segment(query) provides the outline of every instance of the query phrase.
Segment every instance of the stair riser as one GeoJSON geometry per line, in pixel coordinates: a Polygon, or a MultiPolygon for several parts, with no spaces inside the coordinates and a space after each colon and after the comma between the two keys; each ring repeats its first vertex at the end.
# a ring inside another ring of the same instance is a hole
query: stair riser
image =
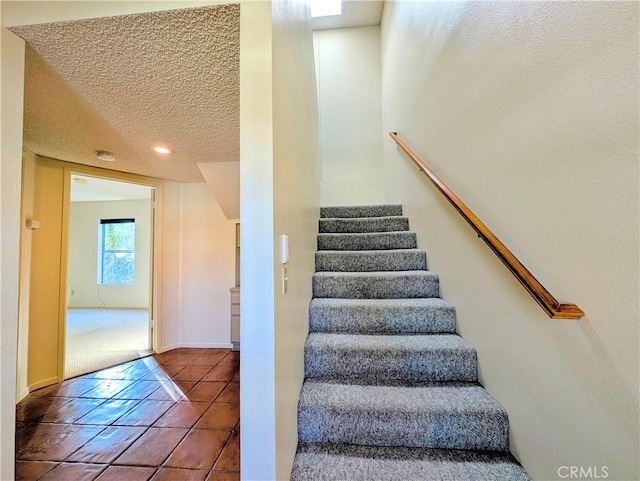
{"type": "Polygon", "coordinates": [[[318,298],[376,299],[424,298],[433,297],[439,297],[439,284],[437,276],[432,274],[427,276],[371,277],[355,277],[350,278],[325,276],[320,277],[314,274],[313,281],[313,297],[318,298]]]}
{"type": "Polygon", "coordinates": [[[299,406],[299,440],[303,442],[326,443],[339,443],[359,445],[420,447],[450,449],[462,449],[508,451],[508,420],[507,415],[480,413],[443,412],[436,416],[426,417],[413,412],[394,413],[360,412],[327,412],[324,408],[316,409],[312,406],[299,406]]]}
{"type": "Polygon", "coordinates": [[[407,217],[381,217],[379,218],[338,219],[320,219],[319,224],[319,233],[365,233],[384,232],[409,231],[409,223],[407,217]]]}
{"type": "Polygon", "coordinates": [[[333,207],[320,207],[320,218],[352,218],[373,217],[402,216],[402,205],[379,205],[375,206],[365,206],[333,207]]]}
{"type": "Polygon", "coordinates": [[[316,271],[353,272],[392,271],[427,270],[426,252],[418,250],[403,250],[387,252],[383,251],[379,252],[316,252],[316,271]]]}
{"type": "Polygon", "coordinates": [[[452,306],[439,308],[403,307],[394,308],[386,307],[352,306],[339,306],[335,307],[318,305],[312,303],[309,310],[310,332],[327,332],[367,334],[376,333],[385,334],[454,333],[456,328],[455,310],[452,306]]]}
{"type": "Polygon", "coordinates": [[[305,352],[305,377],[345,378],[376,381],[400,380],[405,381],[462,381],[477,382],[477,359],[475,351],[452,351],[418,352],[405,353],[397,351],[347,351],[336,349],[317,349],[306,347],[305,352]]]}
{"type": "Polygon", "coordinates": [[[394,232],[392,233],[362,234],[319,234],[317,243],[319,251],[328,250],[341,251],[376,250],[399,249],[413,249],[417,247],[417,240],[415,232],[394,232]]]}
{"type": "Polygon", "coordinates": [[[309,444],[299,443],[290,481],[419,481],[532,481],[520,464],[508,453],[461,450],[447,451],[421,448],[381,447],[327,444],[309,444]]]}

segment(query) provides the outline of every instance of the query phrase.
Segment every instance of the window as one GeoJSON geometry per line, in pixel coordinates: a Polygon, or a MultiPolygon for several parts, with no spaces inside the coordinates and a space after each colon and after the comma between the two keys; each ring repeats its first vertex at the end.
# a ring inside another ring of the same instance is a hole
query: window
{"type": "Polygon", "coordinates": [[[98,284],[133,284],[135,275],[135,219],[101,219],[99,229],[98,284]]]}

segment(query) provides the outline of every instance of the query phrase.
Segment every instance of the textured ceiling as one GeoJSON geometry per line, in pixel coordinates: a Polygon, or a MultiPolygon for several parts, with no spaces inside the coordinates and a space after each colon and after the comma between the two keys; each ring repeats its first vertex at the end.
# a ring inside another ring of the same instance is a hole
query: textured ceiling
{"type": "Polygon", "coordinates": [[[184,182],[203,182],[197,163],[239,160],[239,4],[231,4],[197,8],[15,27],[11,29],[34,49],[27,49],[25,76],[25,146],[39,154],[68,161],[184,182]],[[155,143],[169,144],[176,152],[171,157],[161,157],[148,150],[155,143]],[[97,148],[112,151],[118,154],[117,162],[107,163],[94,159],[97,148]]]}
{"type": "MultiPolygon", "coordinates": [[[[184,182],[203,182],[198,163],[239,161],[239,45],[240,11],[238,3],[194,8],[12,27],[13,31],[27,41],[25,72],[25,146],[38,154],[67,161],[184,182]],[[159,143],[170,145],[176,152],[165,158],[151,152],[150,146],[159,143]],[[116,163],[106,163],[96,159],[94,152],[99,149],[115,152],[118,156],[116,163]]],[[[316,19],[316,29],[379,25],[383,8],[383,1],[344,1],[342,16],[316,19]]]]}
{"type": "Polygon", "coordinates": [[[381,0],[348,0],[342,2],[342,14],[339,16],[321,17],[314,19],[314,30],[354,27],[380,25],[384,2],[381,0]]]}

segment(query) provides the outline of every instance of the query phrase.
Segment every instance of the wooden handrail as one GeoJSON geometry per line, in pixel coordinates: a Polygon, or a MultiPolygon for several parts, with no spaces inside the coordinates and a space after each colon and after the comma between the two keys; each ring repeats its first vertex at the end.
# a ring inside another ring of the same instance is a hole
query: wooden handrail
{"type": "Polygon", "coordinates": [[[429,179],[485,242],[542,308],[552,319],[581,319],[585,313],[575,304],[563,304],[556,300],[550,293],[507,248],[490,230],[448,187],[398,136],[395,132],[388,133],[396,143],[400,146],[419,168],[429,179]]]}

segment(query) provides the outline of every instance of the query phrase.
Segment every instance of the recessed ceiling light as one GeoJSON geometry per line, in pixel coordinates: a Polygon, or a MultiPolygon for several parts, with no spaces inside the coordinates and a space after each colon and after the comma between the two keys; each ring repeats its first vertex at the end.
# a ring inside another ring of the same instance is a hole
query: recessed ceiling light
{"type": "Polygon", "coordinates": [[[100,160],[104,161],[111,162],[115,161],[117,156],[116,154],[108,151],[102,150],[98,150],[94,153],[96,153],[96,157],[100,160]]]}
{"type": "Polygon", "coordinates": [[[87,183],[87,180],[83,178],[77,177],[73,179],[76,183],[83,184],[87,183]]]}
{"type": "Polygon", "coordinates": [[[336,16],[341,15],[342,0],[311,0],[311,16],[314,17],[336,16]]]}
{"type": "Polygon", "coordinates": [[[157,146],[152,146],[151,149],[156,153],[163,155],[170,155],[174,153],[174,150],[169,147],[162,145],[155,145],[157,146]]]}

